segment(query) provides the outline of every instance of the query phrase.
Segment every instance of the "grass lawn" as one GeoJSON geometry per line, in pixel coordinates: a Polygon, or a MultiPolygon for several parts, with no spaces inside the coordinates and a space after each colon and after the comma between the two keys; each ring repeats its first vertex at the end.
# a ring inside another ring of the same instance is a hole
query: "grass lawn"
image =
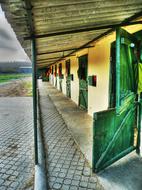
{"type": "Polygon", "coordinates": [[[11,80],[18,79],[26,77],[31,77],[31,74],[0,74],[0,83],[2,83],[7,82],[11,80]]]}
{"type": "Polygon", "coordinates": [[[23,84],[23,89],[27,90],[26,91],[26,96],[32,96],[32,82],[30,81],[25,81],[27,82],[23,82],[22,86],[23,84]]]}

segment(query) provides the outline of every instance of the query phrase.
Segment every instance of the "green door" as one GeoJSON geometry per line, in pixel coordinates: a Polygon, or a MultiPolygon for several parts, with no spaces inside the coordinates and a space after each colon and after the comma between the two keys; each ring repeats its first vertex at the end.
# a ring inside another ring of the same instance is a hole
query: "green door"
{"type": "Polygon", "coordinates": [[[62,63],[60,63],[59,66],[59,86],[61,93],[62,91],[62,63]]]}
{"type": "Polygon", "coordinates": [[[129,33],[122,29],[117,29],[116,43],[112,43],[111,51],[112,55],[111,56],[110,83],[110,102],[109,109],[101,112],[94,113],[93,136],[93,170],[97,172],[105,168],[135,149],[139,150],[139,137],[141,114],[141,106],[138,102],[138,96],[137,92],[138,88],[138,66],[139,62],[138,53],[137,38],[129,33]]]}
{"type": "Polygon", "coordinates": [[[79,58],[79,67],[78,71],[79,83],[79,106],[85,110],[89,109],[88,108],[88,80],[87,82],[88,74],[88,55],[84,55],[80,57],[79,58]]]}
{"type": "Polygon", "coordinates": [[[55,79],[55,87],[57,87],[57,65],[55,65],[55,75],[54,73],[55,79]]]}
{"type": "Polygon", "coordinates": [[[70,99],[71,95],[71,83],[70,70],[70,60],[67,60],[66,63],[66,93],[67,97],[69,97],[70,99]]]}

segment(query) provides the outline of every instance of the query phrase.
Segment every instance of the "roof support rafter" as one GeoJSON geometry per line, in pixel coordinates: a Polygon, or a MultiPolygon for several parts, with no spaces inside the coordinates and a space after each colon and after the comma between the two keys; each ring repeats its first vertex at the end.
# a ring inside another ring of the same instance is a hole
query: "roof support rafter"
{"type": "MultiPolygon", "coordinates": [[[[42,59],[37,59],[37,62],[42,61],[46,61],[50,60],[59,59],[60,58],[61,59],[65,57],[60,57],[62,56],[58,57],[54,57],[42,59]]],[[[75,53],[74,55],[70,55],[72,56],[76,56],[75,53]]]]}
{"type": "Polygon", "coordinates": [[[78,33],[92,31],[106,29],[112,28],[113,29],[119,27],[131,25],[142,24],[142,21],[137,21],[133,22],[129,22],[112,25],[101,26],[97,27],[83,28],[74,30],[70,30],[58,32],[51,33],[38,35],[31,35],[30,37],[26,37],[23,39],[28,40],[34,38],[43,38],[56,36],[61,35],[65,35],[78,33]]]}
{"type": "Polygon", "coordinates": [[[45,61],[43,62],[39,62],[37,65],[43,64],[50,65],[54,63],[54,61],[47,61],[49,62],[45,61]]]}
{"type": "Polygon", "coordinates": [[[69,51],[74,51],[72,50],[77,51],[79,49],[81,50],[82,49],[94,47],[93,45],[88,46],[90,45],[87,46],[82,48],[73,48],[72,48],[60,50],[50,51],[39,53],[37,53],[37,55],[41,55],[48,54],[57,53],[69,51]]]}

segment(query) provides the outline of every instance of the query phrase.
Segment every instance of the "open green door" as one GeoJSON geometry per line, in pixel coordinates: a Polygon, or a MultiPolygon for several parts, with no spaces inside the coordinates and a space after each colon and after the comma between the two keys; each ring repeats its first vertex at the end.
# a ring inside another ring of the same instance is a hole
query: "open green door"
{"type": "Polygon", "coordinates": [[[57,87],[57,65],[55,65],[55,74],[54,72],[55,80],[55,87],[57,87]]]}
{"type": "Polygon", "coordinates": [[[137,46],[138,42],[137,38],[133,35],[129,33],[122,29],[118,29],[116,34],[116,43],[113,43],[111,49],[111,58],[110,81],[110,108],[107,110],[95,113],[94,113],[93,136],[93,170],[97,172],[105,168],[135,149],[139,149],[139,145],[138,138],[140,129],[141,111],[141,107],[139,102],[138,104],[138,96],[139,96],[137,92],[138,88],[138,77],[140,73],[138,71],[139,60],[137,52],[139,51],[137,46]]]}
{"type": "Polygon", "coordinates": [[[79,106],[84,109],[87,110],[88,108],[88,80],[87,82],[88,74],[88,55],[84,55],[80,57],[79,58],[79,67],[78,71],[79,83],[79,106]]]}
{"type": "Polygon", "coordinates": [[[59,77],[59,86],[61,93],[62,91],[62,63],[60,63],[59,66],[59,73],[58,71],[59,77]]]}
{"type": "Polygon", "coordinates": [[[67,97],[69,97],[70,99],[71,95],[71,82],[70,69],[70,59],[66,61],[66,93],[67,97]]]}

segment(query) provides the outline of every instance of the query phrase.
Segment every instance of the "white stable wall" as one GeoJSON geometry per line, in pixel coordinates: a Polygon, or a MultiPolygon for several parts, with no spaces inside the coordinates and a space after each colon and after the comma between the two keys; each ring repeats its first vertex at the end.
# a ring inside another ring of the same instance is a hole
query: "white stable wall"
{"type": "MultiPolygon", "coordinates": [[[[108,108],[109,96],[109,79],[110,59],[110,51],[111,43],[116,40],[115,32],[113,32],[97,41],[90,44],[90,45],[94,45],[94,47],[88,48],[81,50],[76,53],[76,56],[71,56],[62,61],[57,64],[57,73],[58,71],[58,67],[59,63],[62,63],[62,73],[64,74],[64,78],[62,82],[63,94],[67,95],[66,94],[66,80],[65,65],[65,61],[69,59],[70,59],[71,65],[71,73],[72,75],[73,73],[74,79],[71,83],[71,98],[78,106],[79,98],[79,80],[77,75],[78,65],[78,57],[83,55],[88,54],[88,76],[95,75],[97,76],[97,85],[96,87],[92,86],[88,86],[88,114],[92,116],[94,112],[102,111],[107,109],[108,108]]],[[[142,29],[141,25],[134,25],[132,26],[124,27],[128,32],[133,33],[137,31],[142,29]]],[[[57,84],[57,89],[59,89],[59,78],[57,84]]]]}

